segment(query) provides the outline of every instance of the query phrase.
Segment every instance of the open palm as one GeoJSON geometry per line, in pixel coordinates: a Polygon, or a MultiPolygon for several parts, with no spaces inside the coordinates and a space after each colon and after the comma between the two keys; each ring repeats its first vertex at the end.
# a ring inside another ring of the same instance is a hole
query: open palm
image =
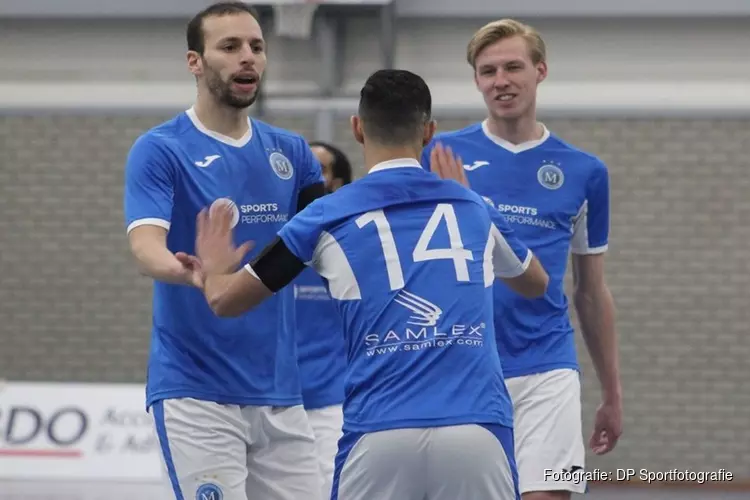
{"type": "Polygon", "coordinates": [[[196,251],[202,273],[209,274],[220,274],[232,272],[238,268],[247,253],[253,246],[253,242],[246,242],[238,247],[235,246],[231,227],[232,219],[232,209],[226,205],[216,205],[209,210],[204,209],[198,214],[197,221],[196,251]]]}

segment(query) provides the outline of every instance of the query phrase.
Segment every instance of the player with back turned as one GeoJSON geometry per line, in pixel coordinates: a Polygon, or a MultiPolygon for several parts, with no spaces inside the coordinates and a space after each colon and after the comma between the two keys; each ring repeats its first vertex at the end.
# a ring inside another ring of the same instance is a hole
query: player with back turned
{"type": "MultiPolygon", "coordinates": [[[[404,70],[380,70],[370,76],[362,89],[358,113],[352,120],[353,135],[363,146],[368,175],[310,204],[279,231],[278,238],[241,271],[225,272],[245,251],[234,247],[230,212],[218,207],[200,213],[196,248],[206,274],[204,294],[211,307],[221,316],[234,316],[259,305],[287,286],[307,265],[321,275],[343,322],[348,360],[345,379],[344,434],[340,440],[331,499],[336,500],[369,500],[376,498],[407,500],[454,500],[463,498],[518,499],[513,448],[512,409],[497,351],[492,323],[492,285],[497,277],[525,297],[540,297],[546,289],[547,275],[531,252],[515,238],[499,214],[474,192],[421,168],[418,158],[435,131],[429,89],[420,77],[404,70]]],[[[451,158],[442,157],[437,170],[461,169],[451,158]]]]}
{"type": "Polygon", "coordinates": [[[586,481],[580,477],[586,466],[581,422],[581,391],[574,335],[563,283],[570,251],[575,289],[573,296],[583,335],[600,382],[603,401],[597,412],[590,446],[595,453],[604,454],[614,447],[621,432],[622,406],[613,300],[604,280],[604,259],[609,237],[609,178],[606,166],[597,158],[566,143],[536,120],[536,88],[547,76],[546,47],[537,30],[507,18],[487,24],[476,32],[467,47],[467,58],[488,111],[488,119],[461,130],[439,134],[423,155],[423,165],[428,166],[438,143],[463,159],[468,185],[499,209],[519,236],[534,251],[551,277],[546,296],[530,301],[519,296],[500,282],[494,288],[496,338],[515,412],[516,454],[523,500],[561,500],[585,491],[586,481]]]}
{"type": "MultiPolygon", "coordinates": [[[[142,273],[154,279],[152,335],[147,377],[147,405],[154,419],[170,495],[174,499],[291,500],[319,498],[321,483],[312,431],[302,404],[295,338],[294,296],[291,289],[283,290],[252,312],[233,318],[217,318],[202,294],[203,278],[194,252],[197,214],[204,205],[228,207],[236,237],[266,245],[293,214],[324,193],[321,167],[302,137],[248,117],[247,108],[253,104],[266,64],[266,47],[262,32],[252,10],[242,2],[214,4],[195,16],[187,25],[187,64],[197,83],[197,98],[193,107],[143,134],[133,145],[126,164],[124,208],[130,247],[142,273]]],[[[235,269],[247,261],[228,262],[235,269]]]]}

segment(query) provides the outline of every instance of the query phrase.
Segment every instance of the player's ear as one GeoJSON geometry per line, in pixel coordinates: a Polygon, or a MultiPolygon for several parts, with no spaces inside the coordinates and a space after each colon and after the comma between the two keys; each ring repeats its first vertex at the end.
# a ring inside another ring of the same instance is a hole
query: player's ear
{"type": "Polygon", "coordinates": [[[188,51],[186,57],[189,71],[196,77],[202,74],[202,59],[200,55],[195,51],[188,51]]]}
{"type": "Polygon", "coordinates": [[[541,62],[536,65],[537,73],[537,83],[540,83],[546,79],[548,72],[548,68],[546,62],[541,62]]]}
{"type": "Polygon", "coordinates": [[[359,144],[364,144],[364,137],[361,120],[358,115],[353,115],[350,120],[351,121],[352,131],[355,139],[359,144]]]}
{"type": "Polygon", "coordinates": [[[437,122],[434,120],[429,120],[425,125],[424,129],[423,144],[426,147],[432,140],[436,132],[437,128],[437,122]]]}

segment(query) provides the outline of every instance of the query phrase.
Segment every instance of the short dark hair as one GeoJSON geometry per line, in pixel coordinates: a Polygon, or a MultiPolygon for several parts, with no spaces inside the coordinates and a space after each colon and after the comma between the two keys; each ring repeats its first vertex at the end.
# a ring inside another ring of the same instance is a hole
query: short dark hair
{"type": "Polygon", "coordinates": [[[421,134],[422,126],[431,119],[431,94],[428,86],[420,76],[406,70],[385,69],[377,71],[370,76],[361,90],[358,113],[361,119],[365,135],[385,146],[404,145],[417,139],[421,134]]]}
{"type": "Polygon", "coordinates": [[[351,183],[352,179],[352,169],[350,161],[344,153],[338,148],[329,143],[322,141],[313,141],[309,143],[310,147],[321,147],[330,153],[333,159],[331,167],[333,175],[336,178],[341,179],[344,185],[351,183]]]}
{"type": "Polygon", "coordinates": [[[205,39],[203,29],[203,20],[209,17],[216,17],[246,13],[252,15],[257,21],[259,18],[257,12],[254,8],[244,2],[234,1],[227,1],[215,3],[207,7],[198,13],[189,21],[186,31],[187,44],[188,50],[197,52],[202,55],[205,49],[205,39]]]}

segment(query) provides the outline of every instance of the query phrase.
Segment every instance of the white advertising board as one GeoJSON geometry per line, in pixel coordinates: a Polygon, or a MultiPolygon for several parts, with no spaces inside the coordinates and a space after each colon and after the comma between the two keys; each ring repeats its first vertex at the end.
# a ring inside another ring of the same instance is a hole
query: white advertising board
{"type": "Polygon", "coordinates": [[[140,385],[0,382],[0,479],[36,479],[110,480],[148,482],[160,480],[161,472],[159,444],[154,431],[151,416],[146,412],[144,388],[140,385]]]}

